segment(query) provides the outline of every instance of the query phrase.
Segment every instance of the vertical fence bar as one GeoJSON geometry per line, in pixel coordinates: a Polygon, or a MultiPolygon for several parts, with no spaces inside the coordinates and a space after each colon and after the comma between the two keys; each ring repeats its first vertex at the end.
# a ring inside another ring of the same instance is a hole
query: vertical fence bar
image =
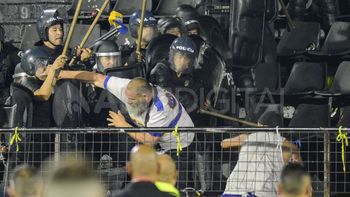
{"type": "Polygon", "coordinates": [[[329,131],[325,131],[324,134],[324,170],[324,197],[330,197],[330,136],[329,131]]]}
{"type": "Polygon", "coordinates": [[[54,150],[55,148],[54,153],[54,161],[59,161],[60,159],[60,149],[61,141],[60,137],[61,137],[59,133],[56,133],[55,136],[55,144],[54,148],[55,146],[54,150]]]}

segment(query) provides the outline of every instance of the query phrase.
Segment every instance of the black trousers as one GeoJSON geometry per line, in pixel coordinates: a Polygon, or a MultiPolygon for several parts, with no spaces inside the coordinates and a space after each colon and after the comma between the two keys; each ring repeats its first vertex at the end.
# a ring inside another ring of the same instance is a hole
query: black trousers
{"type": "Polygon", "coordinates": [[[177,150],[172,149],[172,150],[166,152],[166,154],[169,154],[173,159],[176,163],[178,175],[177,182],[177,188],[180,190],[190,187],[192,188],[194,187],[195,173],[195,146],[193,141],[192,144],[185,148],[183,148],[182,152],[177,157],[177,150]]]}

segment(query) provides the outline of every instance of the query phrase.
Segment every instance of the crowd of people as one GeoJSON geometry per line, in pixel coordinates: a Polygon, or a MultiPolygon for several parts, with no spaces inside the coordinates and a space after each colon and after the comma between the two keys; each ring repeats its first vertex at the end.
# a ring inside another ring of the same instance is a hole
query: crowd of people
{"type": "MultiPolygon", "coordinates": [[[[125,167],[131,176],[131,182],[124,190],[112,192],[112,196],[181,196],[175,186],[178,179],[177,187],[183,189],[191,185],[193,179],[195,155],[205,148],[194,142],[201,140],[201,136],[191,132],[165,133],[152,131],[152,127],[161,128],[173,128],[184,127],[188,128],[209,126],[210,122],[206,116],[196,114],[199,108],[211,108],[214,98],[205,95],[203,99],[194,99],[192,95],[208,94],[212,87],[210,76],[203,76],[203,65],[198,62],[203,44],[211,41],[202,39],[200,23],[197,19],[199,14],[190,5],[181,5],[177,11],[177,17],[165,17],[157,20],[150,11],[145,11],[141,43],[141,52],[136,51],[136,42],[127,47],[118,46],[114,39],[100,41],[93,49],[77,47],[64,54],[64,21],[55,9],[44,10],[37,22],[37,29],[40,40],[31,48],[23,52],[21,57],[16,55],[19,51],[1,40],[1,55],[7,63],[2,67],[0,79],[2,100],[0,104],[17,104],[16,112],[13,118],[14,126],[41,128],[59,127],[64,128],[94,126],[92,127],[150,128],[146,131],[118,134],[117,142],[124,142],[111,148],[116,154],[130,152],[130,156],[112,156],[114,161],[125,167]],[[155,58],[147,55],[147,47],[161,36],[170,37],[171,42],[166,56],[158,60],[153,64],[147,64],[155,58]],[[80,109],[83,104],[79,102],[79,109],[74,109],[73,102],[82,100],[82,94],[89,105],[101,107],[102,111],[83,114],[80,109]],[[71,57],[70,51],[77,57],[77,63],[71,67],[67,66],[71,57]],[[98,106],[101,96],[109,101],[107,106],[98,106]],[[126,73],[127,68],[132,68],[138,72],[126,73]],[[156,151],[164,154],[157,157],[156,151]],[[115,158],[125,158],[119,162],[115,158]]],[[[309,175],[302,169],[297,147],[277,132],[244,134],[222,141],[221,148],[241,147],[238,161],[228,180],[223,196],[311,196],[312,191],[309,175]]],[[[43,177],[33,167],[23,166],[16,169],[10,179],[8,191],[9,197],[40,196],[84,196],[99,197],[106,196],[105,190],[92,170],[80,163],[70,162],[52,170],[52,174],[43,177]]],[[[42,161],[53,153],[54,135],[46,134],[30,134],[24,137],[23,146],[33,141],[41,143],[32,143],[31,152],[41,154],[32,154],[28,156],[16,154],[16,161],[27,161],[40,165],[42,161]]],[[[129,21],[130,34],[135,40],[139,38],[138,32],[141,18],[141,10],[132,14],[129,21]]],[[[273,112],[262,114],[262,125],[279,126],[281,116],[273,112]]],[[[73,135],[63,133],[61,141],[68,150],[77,145],[73,135]]],[[[89,150],[94,151],[92,145],[89,150]]]]}
{"type": "MultiPolygon", "coordinates": [[[[107,192],[105,187],[100,181],[96,173],[86,161],[82,160],[76,155],[70,155],[62,157],[60,161],[51,165],[47,165],[44,173],[31,166],[25,165],[18,166],[11,174],[6,192],[9,197],[24,197],[28,196],[39,197],[51,197],[64,196],[71,197],[75,196],[96,197],[103,197],[107,196],[118,197],[150,196],[155,197],[180,197],[180,192],[175,186],[178,173],[176,170],[176,164],[169,155],[163,154],[158,154],[152,147],[145,145],[137,145],[131,150],[130,159],[127,166],[127,170],[131,177],[131,182],[122,190],[107,192]]],[[[281,172],[281,179],[276,186],[276,192],[279,197],[308,197],[312,195],[311,177],[301,164],[295,163],[290,163],[283,168],[281,172]]],[[[221,196],[242,196],[244,195],[224,194],[221,196]]],[[[260,196],[249,192],[246,196],[260,196]]],[[[48,161],[49,163],[54,161],[48,161]]]]}

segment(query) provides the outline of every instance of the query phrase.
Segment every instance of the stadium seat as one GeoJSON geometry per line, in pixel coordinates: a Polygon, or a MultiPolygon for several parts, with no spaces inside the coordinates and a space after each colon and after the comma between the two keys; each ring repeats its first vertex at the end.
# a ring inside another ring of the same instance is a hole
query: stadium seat
{"type": "Polygon", "coordinates": [[[318,63],[300,62],[296,62],[293,67],[290,75],[284,87],[284,95],[299,95],[312,94],[316,91],[324,90],[326,85],[326,81],[327,71],[325,63],[318,63]]]}
{"type": "MultiPolygon", "coordinates": [[[[117,0],[117,1],[113,9],[113,10],[121,13],[124,15],[130,15],[136,11],[141,9],[142,5],[142,0],[127,0],[129,1],[123,0],[117,0]]],[[[147,1],[146,10],[151,11],[152,9],[152,0],[149,0],[147,1]]]]}
{"type": "Polygon", "coordinates": [[[328,116],[329,112],[328,111],[328,105],[324,105],[306,104],[299,104],[296,109],[293,117],[289,124],[289,127],[294,128],[318,128],[322,127],[324,128],[328,127],[328,116]]]}
{"type": "Polygon", "coordinates": [[[309,51],[308,54],[312,55],[328,57],[331,56],[342,56],[346,55],[350,53],[350,22],[336,22],[331,26],[330,30],[322,47],[319,51],[309,51]]]}
{"type": "Polygon", "coordinates": [[[157,15],[167,16],[171,15],[175,15],[176,13],[176,8],[180,5],[184,4],[188,4],[194,6],[195,6],[194,1],[192,0],[160,0],[158,5],[154,10],[157,15]]]}
{"type": "Polygon", "coordinates": [[[331,87],[328,91],[321,91],[315,92],[319,95],[324,96],[335,96],[350,95],[350,84],[349,80],[350,70],[350,63],[349,61],[345,61],[340,64],[334,77],[334,79],[333,83],[331,87]]]}
{"type": "Polygon", "coordinates": [[[295,28],[293,28],[289,31],[285,31],[282,36],[277,47],[277,55],[280,56],[285,57],[289,57],[301,55],[308,51],[309,50],[316,49],[319,45],[319,39],[320,25],[319,23],[303,22],[295,21],[294,24],[295,28]]]}

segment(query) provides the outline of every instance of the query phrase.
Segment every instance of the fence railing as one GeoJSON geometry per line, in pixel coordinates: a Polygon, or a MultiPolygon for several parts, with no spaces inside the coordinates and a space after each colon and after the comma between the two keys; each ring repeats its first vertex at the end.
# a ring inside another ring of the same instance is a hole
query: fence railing
{"type": "Polygon", "coordinates": [[[0,129],[2,148],[0,173],[3,179],[3,183],[6,188],[9,173],[18,165],[25,163],[39,167],[46,162],[46,158],[50,156],[59,161],[59,156],[65,153],[78,153],[89,159],[109,191],[120,190],[131,180],[127,174],[125,166],[131,148],[137,144],[132,135],[136,132],[162,132],[169,137],[160,138],[161,142],[151,142],[159,152],[169,154],[176,160],[179,174],[177,185],[179,189],[192,188],[204,192],[204,196],[219,195],[223,193],[231,193],[254,192],[259,196],[274,196],[275,186],[279,179],[279,175],[282,168],[286,163],[297,161],[302,162],[312,175],[314,196],[329,196],[335,194],[350,193],[350,166],[348,161],[350,154],[346,151],[345,138],[350,129],[346,128],[341,129],[335,128],[179,128],[178,132],[183,133],[183,139],[195,132],[195,137],[190,146],[184,147],[181,153],[175,149],[167,150],[167,143],[175,143],[180,146],[172,128],[38,128],[13,128],[9,129],[0,129]]]}

